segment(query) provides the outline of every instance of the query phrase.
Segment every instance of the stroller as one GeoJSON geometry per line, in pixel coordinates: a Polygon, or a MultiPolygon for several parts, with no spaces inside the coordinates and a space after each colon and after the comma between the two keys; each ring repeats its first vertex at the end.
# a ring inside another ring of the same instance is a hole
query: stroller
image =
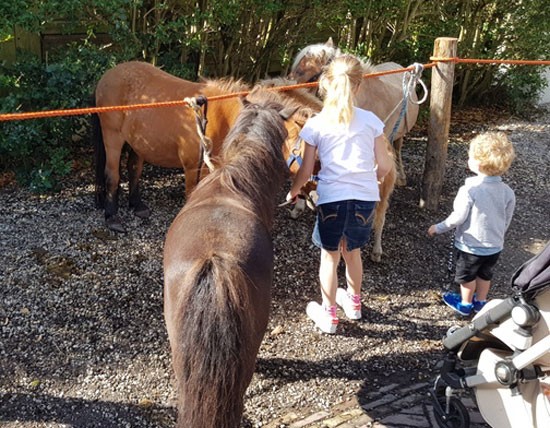
{"type": "Polygon", "coordinates": [[[513,293],[509,298],[491,300],[465,327],[452,327],[443,339],[443,345],[447,353],[444,359],[438,364],[440,371],[430,392],[436,421],[441,428],[468,428],[470,424],[469,414],[465,406],[458,397],[469,389],[473,389],[479,411],[486,422],[493,428],[550,428],[550,241],[540,253],[526,262],[513,274],[511,282],[513,293]]]}

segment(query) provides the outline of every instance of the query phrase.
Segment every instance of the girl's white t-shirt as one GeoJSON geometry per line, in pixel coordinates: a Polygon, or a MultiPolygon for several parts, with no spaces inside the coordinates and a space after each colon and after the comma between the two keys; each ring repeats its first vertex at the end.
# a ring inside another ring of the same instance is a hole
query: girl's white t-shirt
{"type": "Polygon", "coordinates": [[[367,201],[379,201],[380,199],[375,167],[374,144],[375,138],[383,134],[384,124],[373,112],[354,107],[354,112],[350,126],[335,124],[327,121],[322,112],[307,121],[300,133],[300,137],[308,144],[316,147],[321,164],[321,168],[318,175],[318,183],[317,192],[319,196],[317,204],[353,199],[367,201]]]}

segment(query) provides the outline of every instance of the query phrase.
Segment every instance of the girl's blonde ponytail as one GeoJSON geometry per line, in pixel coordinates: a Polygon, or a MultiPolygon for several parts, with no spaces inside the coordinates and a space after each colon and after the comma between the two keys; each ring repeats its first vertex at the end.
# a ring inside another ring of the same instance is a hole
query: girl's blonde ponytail
{"type": "Polygon", "coordinates": [[[350,125],[353,116],[354,96],[356,90],[361,83],[363,71],[362,65],[358,59],[350,55],[343,55],[334,59],[329,65],[326,71],[322,74],[319,82],[319,86],[321,94],[324,98],[324,106],[322,114],[328,121],[339,124],[350,125]]]}

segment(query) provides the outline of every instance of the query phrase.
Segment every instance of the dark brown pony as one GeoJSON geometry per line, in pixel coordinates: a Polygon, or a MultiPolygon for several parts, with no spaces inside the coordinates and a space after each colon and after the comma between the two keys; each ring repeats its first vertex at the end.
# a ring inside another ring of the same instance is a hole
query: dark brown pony
{"type": "Polygon", "coordinates": [[[240,426],[244,406],[243,397],[254,373],[257,353],[268,323],[273,275],[273,250],[271,232],[277,197],[288,175],[282,148],[287,134],[283,120],[289,117],[295,109],[283,109],[282,105],[272,101],[275,94],[259,90],[248,96],[255,104],[246,103],[225,141],[220,158],[220,166],[200,182],[168,230],[164,248],[164,311],[178,388],[178,428],[236,428],[240,426]]]}
{"type": "MultiPolygon", "coordinates": [[[[128,147],[129,205],[138,217],[147,218],[151,212],[148,206],[142,201],[139,189],[139,182],[144,162],[161,167],[184,169],[186,196],[190,194],[201,177],[208,173],[208,169],[201,163],[201,147],[193,110],[187,106],[176,107],[153,108],[100,113],[95,119],[96,130],[95,134],[96,168],[96,203],[99,208],[105,208],[106,225],[113,230],[123,232],[124,228],[118,214],[118,192],[120,180],[120,163],[123,147],[128,147]]],[[[171,75],[145,62],[127,62],[118,65],[104,74],[98,83],[95,92],[96,106],[116,106],[179,100],[202,95],[207,97],[249,90],[248,86],[238,81],[228,80],[208,81],[197,83],[184,80],[171,75]]],[[[218,155],[222,143],[240,110],[242,101],[237,97],[208,104],[206,135],[213,143],[212,156],[218,155]]]]}

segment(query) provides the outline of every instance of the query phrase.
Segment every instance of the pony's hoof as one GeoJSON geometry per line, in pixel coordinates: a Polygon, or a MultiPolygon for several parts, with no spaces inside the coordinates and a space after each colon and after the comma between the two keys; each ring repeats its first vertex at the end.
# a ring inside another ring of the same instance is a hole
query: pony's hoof
{"type": "Polygon", "coordinates": [[[118,233],[126,233],[126,230],[122,223],[122,222],[119,216],[115,216],[107,218],[106,217],[105,223],[106,221],[106,226],[111,230],[118,233]]]}
{"type": "Polygon", "coordinates": [[[370,257],[372,261],[376,263],[380,263],[381,261],[381,253],[371,253],[371,255],[370,257]]]}
{"type": "Polygon", "coordinates": [[[297,201],[290,212],[290,217],[295,220],[296,219],[301,216],[301,215],[305,209],[306,205],[306,201],[302,198],[298,198],[297,201]]]}
{"type": "Polygon", "coordinates": [[[401,174],[397,174],[396,180],[395,181],[395,185],[398,187],[405,187],[407,184],[407,177],[401,174]]]}
{"type": "Polygon", "coordinates": [[[140,207],[135,209],[134,211],[134,215],[138,217],[138,218],[145,219],[150,217],[151,213],[151,212],[150,208],[144,205],[140,207]]]}
{"type": "Polygon", "coordinates": [[[290,217],[295,220],[298,219],[302,212],[301,210],[298,210],[295,208],[290,211],[290,217]]]}

